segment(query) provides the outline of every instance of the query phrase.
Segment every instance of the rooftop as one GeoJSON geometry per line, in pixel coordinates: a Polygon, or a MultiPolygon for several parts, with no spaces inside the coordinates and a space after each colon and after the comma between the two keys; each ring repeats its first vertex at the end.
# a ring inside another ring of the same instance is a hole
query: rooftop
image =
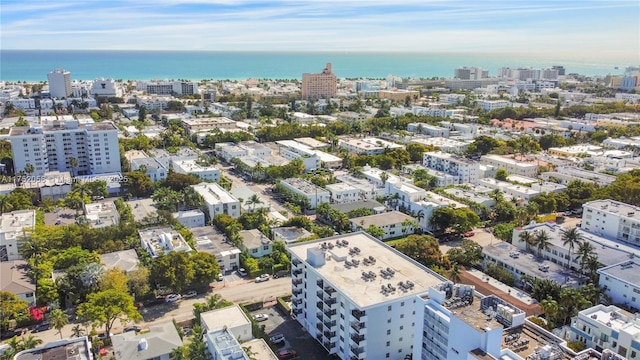
{"type": "Polygon", "coordinates": [[[287,246],[292,255],[306,262],[311,270],[316,272],[328,283],[349,298],[361,309],[402,298],[407,298],[419,294],[426,293],[430,287],[443,282],[446,279],[367,234],[362,232],[358,232],[308,242],[292,244],[287,246]],[[400,282],[413,285],[409,287],[397,286],[396,291],[380,291],[382,285],[392,284],[396,286],[400,282]],[[364,264],[364,258],[375,258],[375,263],[364,264]],[[354,255],[349,255],[349,250],[360,249],[361,253],[354,255]],[[337,246],[337,240],[349,242],[346,246],[337,246]],[[376,277],[362,276],[365,272],[372,272],[376,277]],[[360,264],[354,266],[351,260],[359,260],[360,264]],[[388,273],[387,269],[391,269],[393,274],[388,273]],[[327,247],[331,243],[331,248],[327,247]],[[323,249],[323,245],[328,248],[323,249]]]}
{"type": "Polygon", "coordinates": [[[190,229],[193,235],[196,249],[199,252],[206,252],[218,256],[228,253],[240,253],[240,250],[238,249],[228,241],[227,237],[215,228],[210,226],[206,226],[202,227],[196,227],[190,229]]]}
{"type": "Polygon", "coordinates": [[[264,339],[254,339],[249,341],[243,342],[243,346],[249,348],[253,354],[254,358],[262,360],[278,360],[278,359],[264,339]]]}
{"type": "Polygon", "coordinates": [[[224,308],[208,311],[200,314],[201,322],[204,328],[211,330],[220,329],[224,327],[229,328],[233,328],[250,324],[250,321],[242,309],[237,305],[232,305],[224,308]]]}
{"type": "Polygon", "coordinates": [[[249,230],[241,230],[238,234],[242,239],[242,243],[246,248],[250,249],[254,249],[267,244],[271,243],[271,240],[257,229],[253,229],[249,230]]]}
{"type": "Polygon", "coordinates": [[[134,360],[138,359],[143,360],[159,357],[170,354],[173,349],[182,345],[182,341],[173,322],[166,322],[162,324],[151,326],[148,333],[125,332],[111,337],[116,360],[134,360]]]}
{"type": "Polygon", "coordinates": [[[473,192],[473,191],[460,188],[448,188],[443,190],[446,193],[459,198],[464,198],[470,201],[480,204],[486,202],[495,202],[493,199],[487,196],[473,192]]]}
{"type": "Polygon", "coordinates": [[[299,178],[289,178],[281,181],[285,183],[305,194],[310,195],[322,194],[326,194],[327,190],[323,188],[319,187],[312,183],[306,180],[299,178]]]}
{"type": "Polygon", "coordinates": [[[470,165],[477,164],[474,161],[457,155],[452,154],[439,151],[434,151],[430,152],[425,152],[424,155],[426,157],[432,157],[441,159],[453,162],[461,163],[470,165]]]}
{"type": "Polygon", "coordinates": [[[330,146],[330,144],[320,141],[310,137],[302,137],[304,138],[299,138],[293,139],[296,141],[311,148],[318,149],[316,148],[321,148],[330,146]]]}
{"type": "Polygon", "coordinates": [[[211,204],[228,203],[237,202],[239,201],[224,189],[215,183],[203,183],[205,182],[195,185],[191,185],[194,190],[201,195],[206,203],[211,204]]]}
{"type": "Polygon", "coordinates": [[[204,118],[186,119],[182,119],[183,123],[190,126],[209,125],[215,126],[221,124],[228,124],[236,122],[225,117],[211,117],[209,118],[204,118]]]}
{"type": "Polygon", "coordinates": [[[67,339],[52,342],[46,344],[42,347],[22,351],[15,355],[14,360],[88,360],[93,359],[91,352],[91,344],[89,339],[85,336],[79,338],[67,339]]]}
{"type": "Polygon", "coordinates": [[[5,238],[14,238],[21,235],[23,229],[28,228],[34,228],[36,219],[36,214],[35,210],[18,210],[8,213],[4,213],[0,218],[0,233],[5,233],[5,238]]]}
{"type": "Polygon", "coordinates": [[[640,287],[640,260],[629,260],[623,262],[612,265],[599,269],[598,272],[602,275],[610,276],[631,284],[636,287],[640,287]]]}
{"type": "Polygon", "coordinates": [[[579,317],[591,319],[588,321],[594,321],[608,328],[610,328],[618,332],[632,328],[632,333],[637,336],[640,336],[640,322],[635,315],[613,305],[607,306],[600,304],[579,312],[579,317]]]}
{"type": "Polygon", "coordinates": [[[586,203],[582,206],[586,209],[590,208],[610,214],[614,214],[623,218],[638,220],[640,220],[640,207],[635,206],[613,200],[608,199],[606,200],[597,200],[586,203]]]}
{"type": "Polygon", "coordinates": [[[284,227],[272,228],[271,230],[274,235],[279,237],[283,239],[287,243],[294,242],[299,239],[308,237],[314,234],[303,228],[295,226],[290,226],[288,227],[284,227]]]}
{"type": "Polygon", "coordinates": [[[113,268],[117,268],[125,272],[135,271],[138,267],[139,259],[137,254],[134,249],[128,249],[130,250],[119,251],[100,255],[101,259],[101,263],[105,265],[105,270],[113,268]]]}
{"type": "Polygon", "coordinates": [[[223,360],[248,360],[250,359],[241,346],[231,331],[226,328],[224,328],[209,332],[204,335],[204,340],[214,348],[209,350],[215,353],[213,358],[223,360]]]}
{"type": "Polygon", "coordinates": [[[0,291],[6,291],[15,294],[22,294],[36,291],[36,285],[31,280],[28,275],[28,271],[29,267],[26,261],[20,260],[13,261],[6,261],[0,262],[0,291]]]}
{"type": "Polygon", "coordinates": [[[416,222],[414,218],[398,211],[392,211],[383,213],[353,218],[349,220],[353,224],[355,224],[363,229],[365,229],[372,225],[375,225],[379,227],[401,223],[407,220],[416,222]]]}
{"type": "Polygon", "coordinates": [[[181,235],[170,227],[156,227],[154,228],[150,228],[138,231],[139,235],[144,247],[151,253],[152,257],[155,257],[162,253],[166,254],[172,251],[185,251],[189,252],[192,250],[190,247],[181,235]]]}
{"type": "Polygon", "coordinates": [[[339,211],[345,213],[355,210],[363,208],[374,210],[372,209],[384,209],[384,205],[374,200],[363,200],[359,201],[344,203],[338,203],[330,204],[331,208],[339,211]]]}
{"type": "Polygon", "coordinates": [[[131,160],[132,167],[135,168],[139,168],[143,166],[145,167],[147,171],[151,170],[164,169],[165,167],[161,162],[154,157],[147,157],[143,158],[136,158],[131,160]]]}
{"type": "Polygon", "coordinates": [[[133,215],[134,221],[138,222],[149,216],[155,215],[157,212],[154,202],[150,197],[146,199],[142,199],[138,200],[127,201],[127,203],[131,209],[133,215]]]}
{"type": "Polygon", "coordinates": [[[500,155],[488,154],[489,155],[484,155],[481,157],[481,161],[483,159],[492,160],[518,167],[526,168],[535,167],[537,168],[538,165],[534,163],[527,163],[516,160],[512,158],[501,156],[500,155]]]}

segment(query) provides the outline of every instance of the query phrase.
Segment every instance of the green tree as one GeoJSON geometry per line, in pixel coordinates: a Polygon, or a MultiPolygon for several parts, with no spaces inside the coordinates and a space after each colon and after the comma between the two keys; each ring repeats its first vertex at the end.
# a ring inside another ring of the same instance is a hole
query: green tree
{"type": "Polygon", "coordinates": [[[89,295],[86,302],[79,305],[77,311],[78,317],[86,321],[90,321],[99,326],[105,325],[105,333],[109,334],[115,320],[119,319],[122,321],[137,321],[143,319],[134,305],[133,297],[128,294],[111,289],[95,293],[89,295]]]}
{"type": "Polygon", "coordinates": [[[146,119],[147,114],[147,110],[144,106],[140,106],[138,114],[138,121],[140,121],[144,122],[146,119]]]}
{"type": "Polygon", "coordinates": [[[215,281],[220,273],[221,269],[215,256],[204,252],[199,252],[192,255],[190,259],[194,274],[192,285],[198,289],[208,289],[209,284],[215,281]]]}
{"type": "Polygon", "coordinates": [[[59,309],[54,309],[49,316],[49,320],[54,328],[58,331],[59,334],[61,339],[63,339],[62,332],[62,328],[66,325],[68,324],[68,319],[67,315],[63,310],[59,309]]]}
{"type": "Polygon", "coordinates": [[[567,261],[567,269],[571,269],[571,260],[572,252],[575,246],[581,244],[581,235],[577,228],[575,227],[565,231],[562,235],[561,240],[563,241],[563,245],[565,246],[569,245],[569,255],[567,261]]]}
{"type": "Polygon", "coordinates": [[[162,254],[153,260],[151,264],[150,275],[157,285],[161,287],[166,287],[177,293],[181,292],[184,288],[188,287],[191,282],[194,278],[195,272],[191,263],[189,254],[185,252],[174,252],[167,254],[162,254]]]}
{"type": "Polygon", "coordinates": [[[518,236],[520,241],[525,243],[525,244],[527,251],[530,251],[532,246],[535,245],[535,238],[533,234],[531,232],[527,231],[522,231],[518,236]]]}
{"type": "Polygon", "coordinates": [[[469,208],[460,208],[456,209],[449,207],[435,209],[429,221],[430,226],[435,229],[456,234],[461,234],[472,230],[480,221],[479,216],[469,208]]]}
{"type": "Polygon", "coordinates": [[[507,181],[507,178],[509,175],[506,169],[502,168],[500,168],[496,171],[495,178],[496,180],[505,181],[507,181]]]}
{"type": "Polygon", "coordinates": [[[26,301],[21,299],[16,295],[12,293],[5,291],[0,291],[0,329],[6,329],[8,326],[9,320],[14,319],[28,310],[29,303],[26,301]]]}
{"type": "Polygon", "coordinates": [[[126,183],[126,187],[129,192],[135,197],[144,197],[149,195],[153,189],[153,184],[151,180],[147,174],[141,171],[132,171],[125,174],[126,183]]]}
{"type": "Polygon", "coordinates": [[[363,230],[370,235],[380,240],[385,236],[385,231],[381,228],[373,224],[367,227],[367,228],[363,230]]]}
{"type": "Polygon", "coordinates": [[[480,264],[482,260],[482,247],[478,244],[471,240],[465,239],[462,243],[459,248],[452,248],[446,253],[447,257],[451,263],[458,264],[462,265],[466,267],[474,267],[480,264]]]}
{"type": "Polygon", "coordinates": [[[424,265],[428,267],[437,266],[441,266],[443,263],[443,259],[438,242],[435,238],[427,235],[411,235],[406,238],[399,241],[395,244],[395,248],[399,251],[424,265]]]}
{"type": "Polygon", "coordinates": [[[551,242],[551,239],[548,234],[545,230],[540,230],[535,232],[534,238],[535,244],[537,248],[539,257],[542,257],[542,254],[543,250],[549,250],[551,242]]]}

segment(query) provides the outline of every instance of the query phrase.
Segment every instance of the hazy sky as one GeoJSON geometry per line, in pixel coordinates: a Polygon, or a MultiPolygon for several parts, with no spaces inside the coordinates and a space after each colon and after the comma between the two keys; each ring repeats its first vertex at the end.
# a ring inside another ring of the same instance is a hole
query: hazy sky
{"type": "Polygon", "coordinates": [[[2,0],[0,7],[0,46],[4,49],[73,49],[184,50],[369,51],[489,51],[586,53],[640,58],[640,0],[573,0],[569,1],[555,0],[329,0],[286,1],[212,0],[61,0],[2,0]]]}

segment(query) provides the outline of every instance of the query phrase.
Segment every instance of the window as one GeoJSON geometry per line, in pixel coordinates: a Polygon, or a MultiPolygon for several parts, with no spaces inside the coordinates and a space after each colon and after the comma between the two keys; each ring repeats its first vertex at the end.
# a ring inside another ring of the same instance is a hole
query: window
{"type": "Polygon", "coordinates": [[[389,330],[387,330],[387,335],[390,335],[391,333],[391,331],[389,330]]]}
{"type": "Polygon", "coordinates": [[[391,346],[390,345],[390,341],[387,341],[386,344],[387,347],[391,346]]]}
{"type": "Polygon", "coordinates": [[[403,302],[402,301],[400,305],[403,306],[406,304],[403,302]]]}
{"type": "Polygon", "coordinates": [[[400,330],[403,330],[404,327],[402,326],[400,326],[400,330]]]}
{"type": "Polygon", "coordinates": [[[402,314],[401,313],[400,318],[404,318],[404,314],[402,314]]]}
{"type": "Polygon", "coordinates": [[[392,307],[390,304],[388,307],[388,311],[391,311],[392,307]]]}
{"type": "Polygon", "coordinates": [[[269,249],[269,245],[264,245],[263,248],[263,250],[268,250],[269,249]]]}
{"type": "Polygon", "coordinates": [[[386,321],[389,323],[391,323],[391,318],[390,318],[386,321]]]}
{"type": "Polygon", "coordinates": [[[386,353],[385,357],[388,358],[390,357],[390,353],[386,353]]]}
{"type": "Polygon", "coordinates": [[[398,349],[398,353],[401,353],[402,351],[402,349],[398,349]]]}

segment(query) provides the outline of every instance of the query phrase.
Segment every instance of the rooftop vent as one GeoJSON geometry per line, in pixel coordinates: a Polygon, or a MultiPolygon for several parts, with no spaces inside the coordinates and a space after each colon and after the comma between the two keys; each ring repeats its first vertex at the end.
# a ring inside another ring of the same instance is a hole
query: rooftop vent
{"type": "Polygon", "coordinates": [[[144,338],[143,338],[139,340],[138,345],[138,351],[142,351],[148,349],[148,343],[146,339],[144,338]]]}

